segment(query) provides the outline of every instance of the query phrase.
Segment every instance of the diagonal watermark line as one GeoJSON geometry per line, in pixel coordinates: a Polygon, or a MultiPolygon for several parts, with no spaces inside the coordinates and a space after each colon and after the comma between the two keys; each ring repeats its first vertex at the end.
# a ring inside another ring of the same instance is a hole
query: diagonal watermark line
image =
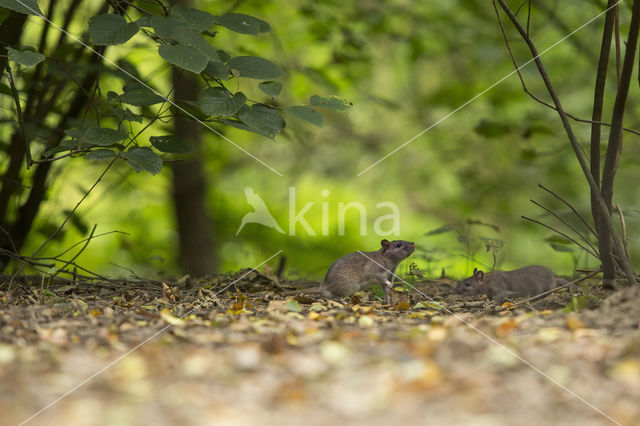
{"type": "MultiPolygon", "coordinates": [[[[617,425],[622,426],[622,424],[594,405],[570,389],[563,385],[536,366],[493,338],[464,319],[448,308],[443,305],[444,310],[467,326],[481,335],[529,367],[552,383],[556,385],[588,406],[617,425]]],[[[414,286],[398,276],[393,272],[389,270],[366,254],[361,251],[357,251],[371,261],[388,272],[394,277],[401,281],[426,298],[431,302],[438,303],[438,302],[414,286]]]]}
{"type": "Polygon", "coordinates": [[[75,36],[54,23],[46,17],[27,5],[21,0],[15,0],[20,4],[32,12],[34,15],[39,17],[66,35],[86,48],[136,81],[144,86],[151,91],[194,120],[219,136],[250,157],[269,169],[276,174],[282,177],[283,176],[280,172],[257,157],[206,123],[199,119],[189,112],[171,100],[164,97],[161,93],[116,64],[75,36]]]}
{"type": "MultiPolygon", "coordinates": [[[[99,370],[85,379],[50,403],[20,423],[19,426],[21,426],[27,423],[40,414],[53,406],[90,381],[110,368],[157,336],[173,326],[175,324],[196,310],[196,308],[194,308],[177,318],[155,333],[122,355],[99,370]]],[[[238,278],[230,283],[214,294],[215,297],[236,283],[250,273],[266,263],[284,251],[279,249],[279,251],[249,270],[238,278]]]]}
{"type": "Polygon", "coordinates": [[[465,107],[516,73],[521,69],[534,61],[538,58],[593,22],[609,10],[615,7],[625,0],[620,0],[612,6],[606,9],[591,19],[541,52],[536,56],[532,58],[488,87],[429,126],[372,164],[357,174],[358,177],[365,173],[421,136],[465,107]]]}

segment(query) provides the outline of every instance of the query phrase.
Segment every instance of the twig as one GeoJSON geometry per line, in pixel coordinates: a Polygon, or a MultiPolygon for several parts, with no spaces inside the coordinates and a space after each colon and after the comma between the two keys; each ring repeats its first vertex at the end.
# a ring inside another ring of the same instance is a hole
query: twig
{"type": "Polygon", "coordinates": [[[512,304],[507,307],[502,308],[498,310],[498,312],[506,310],[510,310],[516,307],[524,304],[541,297],[557,291],[568,287],[579,282],[587,279],[601,272],[599,269],[585,276],[562,285],[538,294],[522,301],[512,304]]]}
{"type": "Polygon", "coordinates": [[[572,238],[568,235],[550,226],[545,224],[542,222],[525,216],[521,216],[521,218],[532,222],[540,225],[566,238],[581,248],[585,251],[593,256],[597,259],[599,259],[598,255],[572,238]]]}
{"type": "Polygon", "coordinates": [[[36,258],[39,259],[48,259],[57,260],[62,256],[75,247],[93,238],[93,239],[104,236],[109,235],[114,233],[118,233],[126,235],[130,235],[129,233],[121,231],[115,230],[96,235],[93,236],[82,240],[76,243],[70,247],[66,249],[61,253],[51,258],[36,258]]]}
{"type": "MultiPolygon", "coordinates": [[[[513,53],[500,17],[496,10],[497,18],[509,54],[524,91],[528,95],[537,102],[557,112],[557,107],[549,103],[540,98],[529,90],[520,71],[520,67],[517,62],[513,53]]],[[[607,122],[603,122],[599,120],[590,120],[578,117],[565,111],[566,116],[577,122],[586,123],[594,125],[611,127],[613,125],[607,122]]],[[[634,134],[640,135],[640,131],[628,128],[623,128],[624,131],[634,134]]],[[[527,37],[529,32],[527,28],[527,37]]],[[[616,0],[609,0],[614,1],[616,0]]]]}
{"type": "Polygon", "coordinates": [[[25,156],[27,165],[27,169],[29,169],[33,163],[30,150],[29,142],[24,125],[24,119],[21,107],[18,93],[13,77],[12,71],[8,61],[7,60],[6,67],[8,74],[10,86],[13,96],[16,107],[18,118],[19,123],[24,141],[25,149],[25,156]]]}
{"type": "Polygon", "coordinates": [[[58,271],[51,276],[54,277],[61,271],[65,270],[66,267],[73,263],[86,248],[93,237],[94,234],[98,224],[94,224],[94,225],[89,236],[86,240],[85,244],[82,247],[71,259],[65,263],[65,265],[58,269],[58,271]]]}
{"type": "Polygon", "coordinates": [[[585,225],[592,233],[593,235],[597,237],[597,234],[590,224],[586,220],[572,205],[557,194],[553,191],[541,184],[538,184],[538,187],[546,191],[569,207],[572,211],[585,225]]]}
{"type": "Polygon", "coordinates": [[[630,257],[628,250],[628,246],[627,231],[626,225],[622,210],[618,204],[616,204],[615,207],[619,215],[621,227],[621,234],[626,256],[630,257]]]}
{"type": "Polygon", "coordinates": [[[529,200],[534,204],[538,206],[552,215],[559,220],[577,234],[582,240],[588,244],[591,249],[597,254],[598,252],[597,250],[588,239],[588,238],[560,216],[540,203],[536,202],[534,199],[529,200]]]}

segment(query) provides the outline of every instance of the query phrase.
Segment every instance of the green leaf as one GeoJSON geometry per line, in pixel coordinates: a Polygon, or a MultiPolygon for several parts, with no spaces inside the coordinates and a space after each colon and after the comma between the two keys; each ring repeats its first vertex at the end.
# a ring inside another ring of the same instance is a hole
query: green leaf
{"type": "Polygon", "coordinates": [[[310,103],[312,106],[316,106],[335,111],[341,112],[346,110],[352,106],[352,104],[345,101],[334,96],[327,98],[316,95],[312,95],[310,99],[310,103]]]}
{"type": "Polygon", "coordinates": [[[249,56],[239,56],[230,59],[227,64],[231,69],[236,70],[238,75],[242,77],[258,79],[271,79],[285,76],[286,74],[282,69],[275,64],[261,57],[249,56]]]}
{"type": "Polygon", "coordinates": [[[278,96],[281,92],[283,87],[282,83],[274,81],[266,81],[265,82],[261,82],[258,86],[261,91],[270,96],[274,97],[278,96]]]}
{"type": "Polygon", "coordinates": [[[435,301],[426,301],[424,302],[419,302],[414,305],[412,309],[420,309],[422,308],[432,310],[440,310],[444,309],[443,305],[435,301]]]}
{"type": "Polygon", "coordinates": [[[185,117],[189,117],[191,119],[196,119],[202,121],[206,120],[210,117],[203,113],[198,103],[193,101],[188,101],[176,100],[174,104],[170,106],[170,110],[172,114],[185,117]]]}
{"type": "Polygon", "coordinates": [[[116,156],[117,155],[114,151],[106,149],[96,149],[98,150],[93,150],[91,151],[87,154],[85,156],[86,159],[95,160],[103,160],[112,158],[116,156]]]}
{"type": "Polygon", "coordinates": [[[81,137],[79,138],[81,142],[93,146],[108,146],[113,145],[121,141],[127,137],[128,133],[126,130],[118,130],[107,128],[89,128],[84,130],[81,137]]]}
{"type": "Polygon", "coordinates": [[[434,230],[428,232],[423,235],[427,236],[431,236],[440,234],[460,229],[457,225],[453,225],[449,224],[450,225],[445,225],[434,230]]]}
{"type": "Polygon", "coordinates": [[[285,307],[290,311],[296,312],[300,312],[303,310],[297,300],[290,300],[289,301],[285,303],[285,307]]]}
{"type": "Polygon", "coordinates": [[[1,24],[6,20],[9,15],[9,10],[5,8],[0,8],[0,24],[1,24]]]}
{"type": "Polygon", "coordinates": [[[226,124],[236,128],[252,132],[255,132],[255,129],[238,120],[224,119],[220,119],[219,121],[224,124],[226,124]]]}
{"type": "Polygon", "coordinates": [[[212,77],[222,80],[228,80],[231,74],[229,68],[224,64],[220,62],[210,61],[205,68],[205,72],[212,77]]]}
{"type": "Polygon", "coordinates": [[[34,51],[26,50],[20,51],[7,46],[8,56],[9,60],[18,63],[27,67],[32,67],[45,60],[46,59],[45,55],[34,51]]]}
{"type": "Polygon", "coordinates": [[[193,151],[193,147],[189,144],[180,140],[179,138],[173,135],[167,135],[163,136],[151,136],[149,139],[152,145],[158,150],[162,152],[169,153],[185,154],[193,151]]]}
{"type": "Polygon", "coordinates": [[[184,20],[188,25],[199,33],[200,33],[209,28],[217,22],[214,16],[208,12],[196,9],[186,8],[180,5],[174,5],[170,11],[170,16],[178,16],[184,20]]]}
{"type": "Polygon", "coordinates": [[[565,245],[554,243],[550,243],[551,248],[555,251],[560,252],[571,253],[575,252],[575,249],[571,247],[565,245]]]}
{"type": "Polygon", "coordinates": [[[244,105],[247,99],[245,95],[241,92],[234,93],[233,97],[227,89],[220,87],[213,87],[203,90],[198,97],[198,104],[202,111],[209,116],[232,116],[244,105]]]}
{"type": "Polygon", "coordinates": [[[124,120],[126,120],[132,122],[142,123],[144,118],[140,115],[133,113],[129,108],[125,108],[123,115],[124,120]]]}
{"type": "Polygon", "coordinates": [[[77,140],[66,139],[62,141],[56,146],[47,150],[43,153],[43,157],[50,157],[54,154],[70,150],[77,149],[79,146],[77,140]]]}
{"type": "Polygon", "coordinates": [[[268,137],[272,138],[283,130],[285,126],[285,122],[281,116],[273,109],[263,105],[255,105],[248,107],[245,105],[239,110],[237,115],[242,122],[249,126],[250,130],[268,137]]]}
{"type": "Polygon", "coordinates": [[[163,165],[162,158],[155,153],[148,147],[133,147],[122,154],[132,168],[138,172],[145,170],[154,175],[160,172],[163,165]]]}
{"type": "Polygon", "coordinates": [[[36,0],[0,0],[0,6],[20,13],[29,15],[44,16],[40,9],[36,0]]]}
{"type": "Polygon", "coordinates": [[[511,128],[504,124],[500,123],[496,121],[486,119],[482,119],[474,128],[475,133],[476,133],[487,138],[498,138],[506,135],[511,132],[511,128]]]}
{"type": "Polygon", "coordinates": [[[174,29],[174,39],[183,45],[193,48],[206,55],[210,61],[220,61],[217,51],[208,43],[202,35],[189,27],[179,26],[174,29]]]}
{"type": "Polygon", "coordinates": [[[270,31],[270,27],[268,23],[264,21],[245,14],[235,13],[228,13],[219,18],[219,24],[233,31],[244,34],[256,35],[262,32],[266,32],[270,31]]]}
{"type": "Polygon", "coordinates": [[[5,95],[9,95],[12,96],[13,94],[12,90],[11,89],[8,85],[5,84],[0,82],[0,93],[5,95]]]}
{"type": "Polygon", "coordinates": [[[70,136],[69,137],[74,139],[78,139],[78,141],[81,137],[82,139],[83,131],[82,129],[66,129],[64,132],[66,136],[70,136]]]}
{"type": "Polygon", "coordinates": [[[154,93],[142,84],[136,82],[127,84],[123,88],[124,94],[119,96],[119,100],[123,103],[136,106],[148,106],[160,103],[164,101],[164,98],[154,93]]]}
{"type": "Polygon", "coordinates": [[[152,22],[151,17],[145,16],[141,18],[135,21],[134,21],[138,27],[152,27],[152,22]]]}
{"type": "Polygon", "coordinates": [[[103,14],[92,17],[89,21],[89,30],[93,45],[116,45],[125,43],[138,32],[139,26],[135,23],[128,23],[122,16],[114,14],[103,14]]]}
{"type": "Polygon", "coordinates": [[[324,123],[324,116],[320,113],[312,108],[308,106],[289,106],[284,108],[285,112],[297,118],[308,122],[319,127],[322,127],[324,123]]]}
{"type": "Polygon", "coordinates": [[[206,55],[193,48],[182,45],[175,45],[166,44],[159,46],[158,52],[166,61],[174,65],[197,74],[203,71],[208,62],[206,55]]]}
{"type": "Polygon", "coordinates": [[[225,51],[221,49],[218,49],[217,52],[222,62],[226,63],[227,62],[231,59],[231,56],[225,51]]]}
{"type": "Polygon", "coordinates": [[[163,40],[168,41],[172,39],[175,27],[188,25],[185,19],[178,15],[172,14],[173,15],[166,16],[154,15],[151,19],[151,26],[153,27],[155,34],[162,38],[163,40]]]}
{"type": "Polygon", "coordinates": [[[81,216],[69,209],[64,209],[63,212],[66,216],[69,216],[70,221],[73,226],[83,235],[87,234],[89,230],[88,224],[83,220],[81,216]]]}

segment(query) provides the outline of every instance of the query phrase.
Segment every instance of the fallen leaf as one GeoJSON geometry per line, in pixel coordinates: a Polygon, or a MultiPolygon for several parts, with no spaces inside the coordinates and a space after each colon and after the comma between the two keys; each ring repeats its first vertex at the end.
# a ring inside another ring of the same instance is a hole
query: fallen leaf
{"type": "Polygon", "coordinates": [[[413,309],[422,309],[437,310],[441,310],[445,308],[439,303],[437,302],[417,302],[413,307],[413,309]]]}
{"type": "Polygon", "coordinates": [[[410,306],[408,302],[400,302],[393,307],[393,310],[398,311],[405,311],[409,310],[410,306]]]}
{"type": "Polygon", "coordinates": [[[285,307],[290,311],[296,312],[300,312],[303,310],[297,300],[290,300],[289,301],[285,303],[285,307]]]}
{"type": "Polygon", "coordinates": [[[500,337],[504,337],[508,335],[519,326],[519,324],[516,320],[512,319],[506,319],[497,327],[496,331],[496,335],[500,337]]]}
{"type": "Polygon", "coordinates": [[[585,328],[585,324],[582,321],[577,314],[571,314],[567,316],[566,321],[566,325],[569,330],[576,331],[574,330],[585,328]]]}
{"type": "Polygon", "coordinates": [[[369,327],[373,326],[375,322],[371,316],[367,315],[362,315],[364,316],[360,316],[358,320],[358,324],[362,327],[369,327]]]}
{"type": "Polygon", "coordinates": [[[320,351],[321,355],[329,364],[338,364],[343,362],[349,354],[348,348],[343,344],[339,342],[335,341],[326,341],[320,345],[320,351]]]}
{"type": "Polygon", "coordinates": [[[180,327],[185,325],[185,321],[171,314],[169,310],[165,308],[161,311],[160,316],[168,323],[172,325],[180,327]]]}

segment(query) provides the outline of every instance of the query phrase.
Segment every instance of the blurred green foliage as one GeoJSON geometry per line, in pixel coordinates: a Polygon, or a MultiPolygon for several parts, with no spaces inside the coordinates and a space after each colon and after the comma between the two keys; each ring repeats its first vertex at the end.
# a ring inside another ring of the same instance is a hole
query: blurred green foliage
{"type": "MultiPolygon", "coordinates": [[[[365,1],[301,0],[297,2],[248,0],[239,2],[236,12],[255,16],[269,23],[273,32],[250,38],[230,31],[219,33],[215,40],[235,55],[270,57],[288,73],[279,101],[284,105],[308,104],[310,95],[338,95],[354,105],[347,113],[327,112],[322,129],[291,117],[282,133],[274,140],[233,128],[216,126],[224,135],[284,174],[279,177],[213,133],[207,131],[203,150],[209,181],[209,213],[215,220],[215,243],[221,256],[222,271],[255,266],[282,248],[287,259],[289,276],[320,279],[335,258],[356,249],[377,250],[381,237],[373,233],[373,220],[388,210],[375,208],[377,203],[392,202],[399,206],[401,234],[392,238],[416,241],[418,248],[412,260],[430,276],[466,276],[475,266],[492,267],[494,252],[502,269],[540,263],[568,276],[575,267],[596,267],[598,262],[578,251],[555,250],[547,240],[553,233],[520,218],[522,214],[558,226],[558,222],[529,202],[532,197],[580,226],[567,208],[536,187],[540,183],[554,189],[589,218],[589,192],[555,112],[536,103],[524,93],[510,61],[491,4],[480,0],[438,2],[369,0],[365,1]],[[298,225],[295,237],[252,223],[235,236],[242,216],[252,210],[243,197],[248,185],[260,195],[284,231],[289,231],[289,188],[295,186],[298,212],[306,202],[315,203],[305,218],[318,235],[310,236],[298,225]],[[360,220],[355,210],[348,211],[344,237],[338,235],[337,203],[359,202],[368,210],[368,234],[360,236],[360,220]],[[363,174],[356,175],[419,134],[417,138],[363,174]],[[329,235],[322,235],[322,219],[328,211],[329,235]],[[500,241],[504,245],[487,251],[486,241],[500,241]],[[425,234],[449,224],[451,232],[425,234]],[[468,226],[470,219],[494,226],[468,226]]],[[[179,274],[167,167],[160,175],[137,174],[125,164],[118,162],[78,212],[79,217],[46,250],[55,254],[85,237],[93,224],[98,224],[97,233],[118,230],[130,235],[112,234],[94,240],[77,261],[90,270],[110,275],[129,274],[122,266],[143,276],[179,274]]],[[[598,19],[541,56],[568,112],[583,118],[590,117],[602,19],[598,19]]],[[[55,164],[55,183],[24,252],[31,253],[63,218],[63,211],[71,209],[102,171],[102,164],[86,158],[55,164]]],[[[541,52],[604,10],[602,1],[556,3],[552,11],[534,7],[530,31],[541,52]]],[[[624,211],[633,263],[638,264],[640,213],[637,166],[640,159],[640,147],[628,133],[616,185],[616,200],[624,211]]],[[[152,42],[137,34],[132,46],[110,48],[107,56],[114,61],[124,58],[136,66],[144,80],[166,93],[170,87],[169,66],[151,50],[152,42]]],[[[548,99],[533,64],[521,69],[531,92],[548,99]]],[[[625,127],[640,128],[636,84],[630,94],[625,127]]],[[[270,99],[253,81],[239,80],[231,91],[241,90],[250,99],[270,99]]],[[[506,27],[517,58],[522,65],[531,58],[511,27],[506,27]]],[[[589,124],[573,123],[576,132],[588,152],[589,124]]],[[[615,95],[615,80],[609,81],[604,109],[609,112],[615,95]]],[[[88,16],[71,26],[74,34],[86,32],[88,16]]],[[[200,1],[196,7],[216,13],[214,2],[200,1]]],[[[148,135],[164,134],[161,122],[148,131],[148,135]]],[[[3,117],[11,107],[9,96],[2,99],[3,117]]],[[[32,18],[27,25],[35,30],[43,23],[32,18]]],[[[627,13],[621,13],[621,28],[626,28],[627,13]]],[[[102,83],[105,89],[111,80],[108,76],[102,83]]]]}

